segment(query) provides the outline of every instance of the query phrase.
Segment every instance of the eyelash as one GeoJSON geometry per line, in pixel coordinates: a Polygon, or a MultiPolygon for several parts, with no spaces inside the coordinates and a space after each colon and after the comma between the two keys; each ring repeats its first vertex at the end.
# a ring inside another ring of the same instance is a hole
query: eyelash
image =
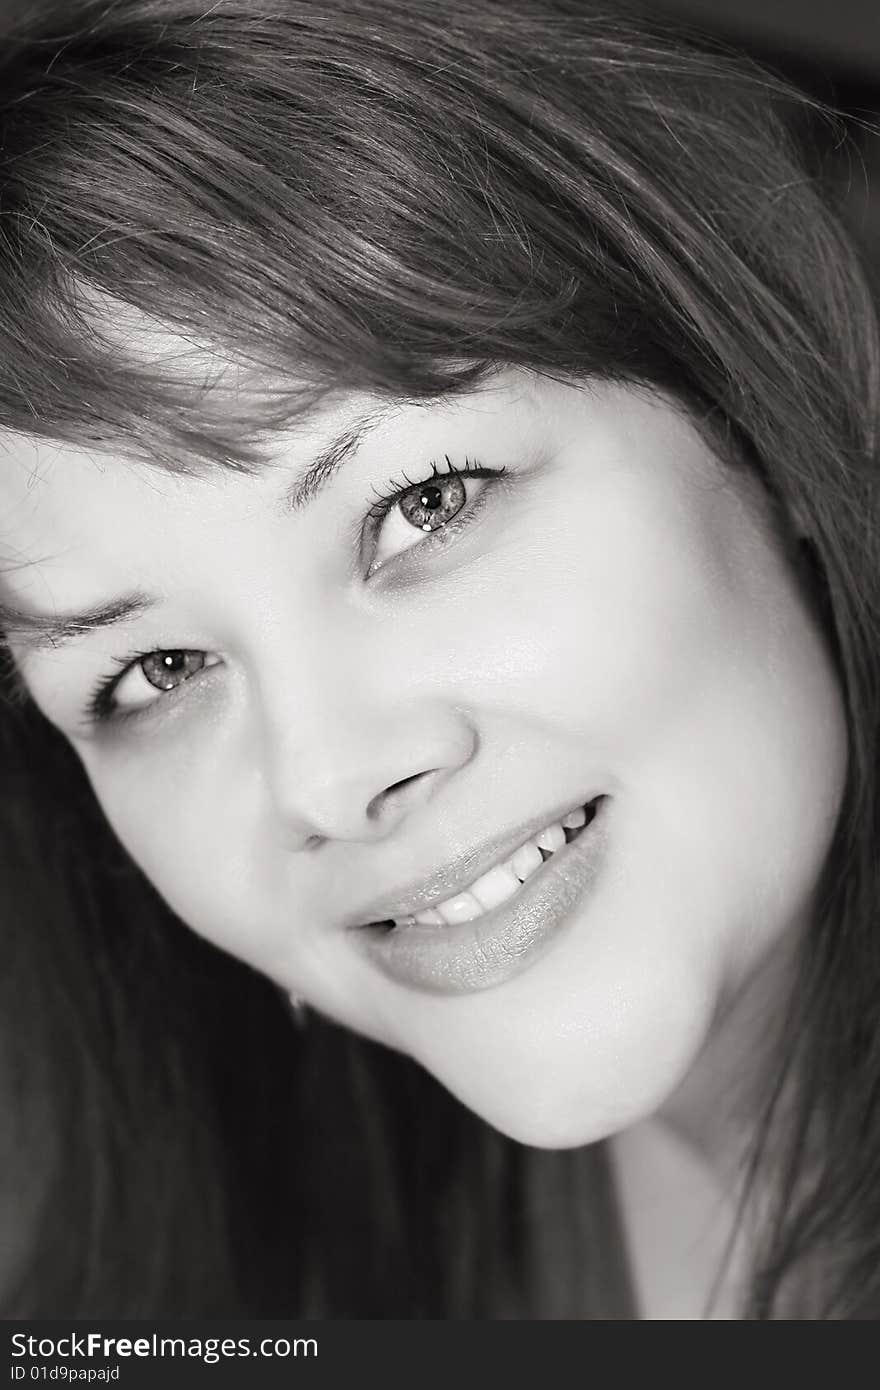
{"type": "MultiPolygon", "coordinates": [[[[498,480],[507,472],[504,467],[486,468],[466,458],[462,468],[456,467],[445,454],[445,468],[431,460],[431,476],[410,480],[405,473],[402,478],[392,479],[385,485],[386,491],[373,490],[377,500],[368,509],[365,521],[360,528],[362,536],[366,522],[375,530],[405,494],[438,478],[461,476],[498,480]]],[[[113,699],[115,690],[127,673],[147,657],[162,649],[152,648],[147,651],[134,652],[123,658],[113,658],[113,662],[120,668],[116,673],[100,677],[87,699],[85,712],[88,723],[97,725],[133,721],[151,714],[158,699],[146,705],[127,711],[116,708],[113,699]]],[[[473,503],[467,504],[446,524],[425,535],[424,539],[409,549],[432,550],[448,543],[473,517],[481,505],[485,492],[473,503]]]]}
{"type": "Polygon", "coordinates": [[[374,521],[381,521],[387,516],[403,495],[416,487],[425,486],[435,479],[460,476],[499,477],[506,471],[503,467],[498,469],[489,469],[474,463],[466,457],[462,469],[453,465],[448,455],[444,455],[445,467],[440,468],[435,460],[430,462],[431,472],[429,477],[410,480],[404,472],[401,477],[389,480],[386,485],[387,491],[383,492],[373,489],[378,501],[368,510],[368,516],[374,521]]]}

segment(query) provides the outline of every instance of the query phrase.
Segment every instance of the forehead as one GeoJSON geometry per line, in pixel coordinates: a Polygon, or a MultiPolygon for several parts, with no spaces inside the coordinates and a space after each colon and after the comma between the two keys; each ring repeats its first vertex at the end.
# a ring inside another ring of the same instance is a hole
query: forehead
{"type": "MultiPolygon", "coordinates": [[[[434,424],[450,425],[457,416],[473,425],[481,416],[491,421],[493,428],[512,411],[520,421],[542,419],[548,406],[547,391],[555,388],[524,369],[508,369],[480,379],[468,389],[433,397],[394,397],[361,391],[325,390],[275,429],[264,428],[259,437],[261,464],[248,472],[195,458],[177,471],[141,454],[61,443],[0,428],[0,544],[22,545],[37,524],[69,537],[71,542],[95,529],[95,508],[150,509],[153,503],[197,516],[210,508],[212,495],[222,496],[234,487],[240,501],[248,491],[258,496],[262,486],[272,487],[272,475],[309,463],[321,447],[367,422],[391,425],[383,434],[391,445],[411,441],[416,450],[429,441],[434,424]]],[[[250,394],[249,407],[259,416],[259,392],[250,394]]]]}
{"type": "MultiPolygon", "coordinates": [[[[650,392],[595,383],[587,391],[511,369],[463,394],[420,402],[337,393],[272,437],[264,467],[248,474],[206,463],[199,472],[177,473],[143,459],[81,448],[0,430],[0,593],[40,609],[71,605],[78,597],[141,584],[155,591],[167,569],[169,584],[190,572],[189,558],[232,565],[235,550],[256,539],[269,507],[280,514],[284,487],[320,454],[372,416],[381,427],[369,467],[373,482],[384,483],[391,475],[437,454],[438,446],[478,453],[483,447],[519,452],[531,437],[541,451],[551,439],[559,445],[612,430],[618,451],[639,460],[647,434],[657,446],[671,429],[670,458],[680,452],[682,412],[650,392]]],[[[663,473],[663,451],[652,453],[652,472],[663,473]]],[[[689,456],[681,466],[692,471],[695,460],[689,456]]],[[[364,503],[374,500],[366,487],[364,503]]]]}
{"type": "Polygon", "coordinates": [[[0,593],[10,590],[36,607],[56,606],[55,588],[66,604],[79,595],[105,591],[108,585],[128,588],[139,579],[138,569],[151,570],[151,556],[166,563],[176,552],[182,560],[181,544],[229,532],[231,521],[246,527],[248,518],[266,506],[267,494],[278,492],[277,468],[308,460],[318,440],[364,412],[362,399],[325,411],[319,419],[298,422],[276,440],[264,468],[248,474],[214,464],[189,472],[176,472],[146,461],[0,431],[0,593]]]}
{"type": "Polygon", "coordinates": [[[415,452],[436,452],[438,421],[447,426],[457,417],[471,423],[485,413],[496,428],[499,411],[507,412],[513,402],[519,421],[541,409],[534,383],[516,377],[485,384],[469,395],[421,402],[393,401],[361,393],[326,395],[319,406],[266,439],[265,466],[248,473],[210,463],[179,473],[148,461],[0,431],[0,590],[40,608],[56,603],[46,586],[63,594],[66,606],[76,595],[139,582],[139,567],[155,589],[157,561],[186,574],[188,557],[206,554],[210,541],[227,548],[232,531],[238,544],[245,544],[252,521],[255,532],[268,515],[284,515],[284,500],[300,478],[330,466],[381,426],[379,457],[388,474],[411,461],[415,452]]]}
{"type": "Polygon", "coordinates": [[[146,542],[158,538],[160,513],[175,501],[185,507],[188,494],[181,479],[135,464],[122,468],[113,460],[65,446],[5,433],[0,440],[0,596],[20,598],[39,610],[62,607],[79,596],[102,588],[109,582],[128,588],[135,579],[131,542],[135,526],[146,542]]]}

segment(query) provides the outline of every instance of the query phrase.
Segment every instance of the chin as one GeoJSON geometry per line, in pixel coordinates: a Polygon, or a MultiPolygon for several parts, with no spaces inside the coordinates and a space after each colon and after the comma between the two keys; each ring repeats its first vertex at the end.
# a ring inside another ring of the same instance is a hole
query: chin
{"type": "Polygon", "coordinates": [[[557,1018],[551,1023],[525,1022],[517,1030],[517,1046],[512,1046],[510,1036],[495,1040],[485,1035],[478,1062],[462,1068],[460,1055],[422,1062],[461,1102],[499,1132],[525,1146],[556,1150],[575,1148],[606,1139],[656,1114],[674,1095],[698,1061],[710,1036],[715,1003],[710,997],[681,991],[654,994],[647,1008],[632,998],[622,1007],[608,1009],[603,1019],[557,1018]]]}

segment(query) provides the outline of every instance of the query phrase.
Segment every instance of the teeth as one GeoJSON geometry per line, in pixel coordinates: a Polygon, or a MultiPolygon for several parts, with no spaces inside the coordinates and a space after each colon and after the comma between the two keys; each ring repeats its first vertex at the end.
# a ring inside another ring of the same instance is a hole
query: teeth
{"type": "Polygon", "coordinates": [[[487,910],[499,905],[513,895],[521,885],[521,880],[516,876],[510,860],[503,864],[492,868],[472,885],[470,891],[482,905],[487,910]]]}
{"type": "Polygon", "coordinates": [[[446,921],[437,910],[432,907],[416,914],[414,920],[422,925],[431,926],[442,926],[446,925],[446,921]]]}
{"type": "Polygon", "coordinates": [[[539,848],[552,852],[562,847],[566,843],[563,829],[561,823],[554,823],[539,833],[535,838],[535,843],[539,848]]]}
{"type": "Polygon", "coordinates": [[[515,875],[520,882],[523,882],[544,863],[540,850],[535,843],[529,841],[518,850],[509,862],[515,875]]]}
{"type": "Polygon", "coordinates": [[[433,907],[399,921],[396,925],[405,926],[418,923],[424,926],[439,927],[469,921],[510,899],[545,861],[545,857],[567,844],[565,829],[576,830],[588,823],[586,810],[582,807],[568,813],[558,822],[551,824],[522,846],[505,862],[492,868],[461,893],[433,907]]]}
{"type": "Polygon", "coordinates": [[[478,899],[468,890],[438,905],[436,910],[449,925],[470,921],[483,913],[484,909],[478,899]]]}

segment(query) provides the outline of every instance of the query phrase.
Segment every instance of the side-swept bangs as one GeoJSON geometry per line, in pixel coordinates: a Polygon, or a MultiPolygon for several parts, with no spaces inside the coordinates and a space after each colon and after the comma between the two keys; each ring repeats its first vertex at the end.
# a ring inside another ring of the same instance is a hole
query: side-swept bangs
{"type": "Polygon", "coordinates": [[[93,2],[90,22],[65,36],[62,6],[46,10],[43,43],[6,41],[3,73],[0,246],[0,426],[82,445],[108,446],[180,466],[201,458],[247,467],[260,459],[259,442],[327,391],[367,391],[416,398],[462,389],[500,362],[561,374],[648,381],[720,409],[749,432],[742,399],[757,378],[772,390],[798,373],[798,361],[839,359],[840,342],[802,276],[802,265],[819,260],[830,270],[834,232],[796,167],[773,102],[782,100],[769,78],[604,17],[524,4],[413,6],[396,0],[325,7],[282,0],[226,0],[206,11],[193,0],[130,0],[123,9],[93,2]]]}

